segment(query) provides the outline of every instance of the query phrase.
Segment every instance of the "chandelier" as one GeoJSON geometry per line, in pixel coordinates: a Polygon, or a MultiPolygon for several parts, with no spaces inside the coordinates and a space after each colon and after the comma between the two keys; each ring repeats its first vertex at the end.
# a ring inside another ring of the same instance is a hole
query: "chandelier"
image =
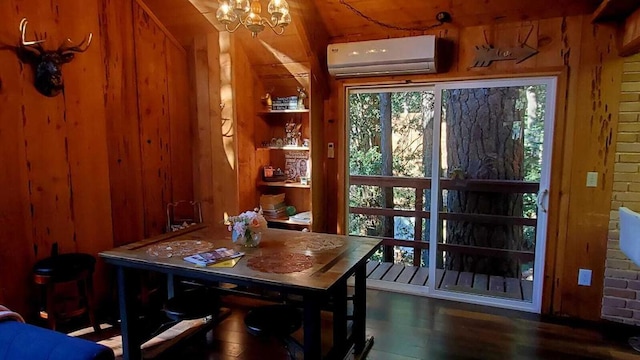
{"type": "Polygon", "coordinates": [[[227,31],[233,33],[242,25],[252,33],[252,37],[256,37],[258,33],[264,30],[267,25],[270,28],[278,35],[282,35],[286,26],[290,24],[291,18],[289,11],[289,6],[286,0],[270,0],[267,10],[271,18],[270,20],[262,16],[262,6],[259,0],[220,0],[218,9],[216,13],[217,20],[224,25],[227,31]]]}

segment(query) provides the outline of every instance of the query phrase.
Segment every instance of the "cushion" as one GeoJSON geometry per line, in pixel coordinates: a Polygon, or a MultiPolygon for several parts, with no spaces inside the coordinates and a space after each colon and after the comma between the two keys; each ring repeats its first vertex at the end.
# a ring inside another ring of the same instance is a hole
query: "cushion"
{"type": "Polygon", "coordinates": [[[78,338],[71,337],[61,333],[31,325],[13,321],[0,321],[0,359],[13,360],[22,360],[26,359],[33,360],[114,360],[114,355],[111,349],[93,342],[78,338]]]}

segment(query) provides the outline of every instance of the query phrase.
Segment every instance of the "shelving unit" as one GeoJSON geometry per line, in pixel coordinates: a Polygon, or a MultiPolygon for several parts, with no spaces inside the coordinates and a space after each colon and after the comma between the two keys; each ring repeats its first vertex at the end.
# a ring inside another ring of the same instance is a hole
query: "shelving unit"
{"type": "MultiPolygon", "coordinates": [[[[298,94],[298,88],[304,88],[307,94],[304,103],[305,109],[287,110],[266,110],[263,103],[256,98],[253,137],[255,153],[250,155],[255,179],[253,183],[256,203],[262,195],[268,194],[272,195],[284,193],[286,205],[295,207],[297,213],[312,212],[312,222],[308,223],[286,219],[268,220],[270,226],[287,228],[300,230],[306,228],[313,231],[320,231],[324,230],[322,166],[322,135],[324,131],[323,114],[324,101],[322,96],[314,97],[313,87],[314,77],[309,73],[292,73],[283,67],[279,73],[277,68],[270,69],[270,74],[256,82],[255,94],[269,93],[274,102],[277,97],[287,97],[298,94]],[[285,181],[271,182],[263,180],[264,167],[270,166],[276,169],[280,168],[283,172],[288,168],[296,173],[296,182],[285,181]],[[301,133],[298,143],[294,145],[287,145],[287,138],[285,129],[287,122],[293,122],[301,127],[297,130],[301,133]],[[302,184],[299,179],[299,174],[306,167],[307,184],[302,184]]],[[[248,190],[249,182],[243,182],[241,186],[248,190]]]]}
{"type": "MultiPolygon", "coordinates": [[[[261,110],[257,112],[260,123],[258,127],[262,131],[256,131],[255,140],[259,163],[263,166],[271,166],[282,170],[299,171],[298,164],[300,158],[306,165],[306,175],[309,179],[312,170],[311,159],[312,145],[301,146],[304,138],[310,141],[311,137],[310,119],[311,109],[301,109],[299,110],[261,110]],[[287,145],[285,126],[288,122],[292,122],[300,126],[300,136],[298,145],[287,145]],[[281,146],[272,146],[276,142],[285,144],[281,146]]],[[[261,175],[256,184],[259,195],[284,193],[286,205],[296,207],[297,212],[312,211],[311,193],[313,187],[309,184],[303,184],[296,178],[296,182],[288,181],[269,182],[261,180],[261,175]]],[[[296,229],[311,228],[313,224],[286,219],[269,219],[270,226],[296,229]]],[[[287,96],[291,94],[286,93],[277,95],[287,96]]]]}

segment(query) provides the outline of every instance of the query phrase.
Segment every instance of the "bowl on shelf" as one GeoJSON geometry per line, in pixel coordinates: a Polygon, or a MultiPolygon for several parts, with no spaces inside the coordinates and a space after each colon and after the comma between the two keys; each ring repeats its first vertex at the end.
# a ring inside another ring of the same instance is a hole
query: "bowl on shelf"
{"type": "Polygon", "coordinates": [[[288,179],[286,175],[275,175],[270,177],[264,177],[263,175],[263,181],[268,182],[283,182],[288,179]]]}
{"type": "Polygon", "coordinates": [[[280,168],[276,169],[274,169],[270,166],[263,168],[262,177],[263,181],[268,182],[282,182],[286,180],[287,180],[287,176],[280,168]]]}

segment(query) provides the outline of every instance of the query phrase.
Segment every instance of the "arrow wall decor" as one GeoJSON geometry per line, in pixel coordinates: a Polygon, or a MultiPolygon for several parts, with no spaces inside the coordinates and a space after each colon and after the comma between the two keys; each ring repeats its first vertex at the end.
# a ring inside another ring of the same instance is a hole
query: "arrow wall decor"
{"type": "Polygon", "coordinates": [[[494,48],[491,46],[484,45],[475,47],[475,57],[472,67],[488,67],[493,61],[514,60],[519,63],[537,54],[538,50],[523,44],[524,45],[507,48],[494,48]]]}

